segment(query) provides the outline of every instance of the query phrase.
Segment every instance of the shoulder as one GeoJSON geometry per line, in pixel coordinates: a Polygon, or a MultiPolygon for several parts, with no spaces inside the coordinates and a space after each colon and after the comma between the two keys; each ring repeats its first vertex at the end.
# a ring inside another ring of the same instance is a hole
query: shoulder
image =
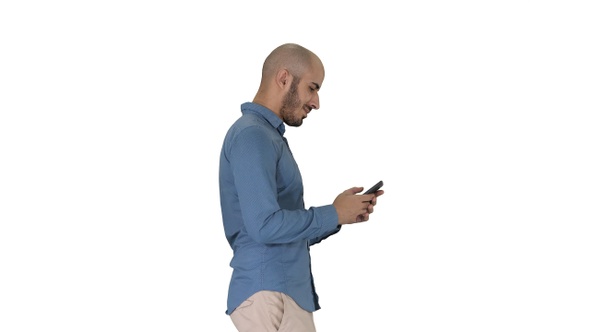
{"type": "Polygon", "coordinates": [[[272,136],[273,128],[262,118],[253,114],[245,114],[235,121],[228,131],[227,138],[230,139],[234,139],[239,136],[243,138],[246,136],[272,136]]]}
{"type": "Polygon", "coordinates": [[[254,149],[266,149],[271,148],[275,149],[283,141],[278,131],[269,124],[264,118],[251,114],[244,114],[231,126],[227,133],[224,144],[224,149],[228,152],[236,148],[249,150],[254,149]]]}

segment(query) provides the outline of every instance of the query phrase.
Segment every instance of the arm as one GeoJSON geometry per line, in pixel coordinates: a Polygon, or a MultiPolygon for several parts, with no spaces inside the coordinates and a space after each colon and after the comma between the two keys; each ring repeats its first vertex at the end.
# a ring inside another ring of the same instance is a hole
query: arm
{"type": "Polygon", "coordinates": [[[321,236],[310,240],[309,244],[312,245],[319,243],[325,239],[337,233],[341,230],[341,226],[343,225],[338,225],[337,228],[321,236]]]}
{"type": "MultiPolygon", "coordinates": [[[[230,141],[231,146],[226,156],[230,162],[241,214],[246,232],[255,241],[261,243],[286,243],[317,238],[336,229],[338,225],[338,216],[333,206],[329,205],[305,209],[302,203],[289,206],[281,206],[277,181],[279,161],[286,147],[280,139],[273,139],[264,128],[253,126],[244,129],[230,141]]],[[[299,172],[295,166],[293,173],[294,188],[299,188],[302,196],[302,186],[299,172]]],[[[283,197],[282,205],[288,205],[283,197]]]]}

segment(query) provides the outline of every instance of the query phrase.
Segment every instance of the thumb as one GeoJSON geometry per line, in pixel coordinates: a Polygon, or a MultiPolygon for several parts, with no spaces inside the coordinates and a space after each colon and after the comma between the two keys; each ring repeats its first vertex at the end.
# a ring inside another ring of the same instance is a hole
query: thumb
{"type": "Polygon", "coordinates": [[[344,192],[344,193],[353,195],[359,193],[363,190],[363,187],[352,187],[348,189],[344,192]]]}

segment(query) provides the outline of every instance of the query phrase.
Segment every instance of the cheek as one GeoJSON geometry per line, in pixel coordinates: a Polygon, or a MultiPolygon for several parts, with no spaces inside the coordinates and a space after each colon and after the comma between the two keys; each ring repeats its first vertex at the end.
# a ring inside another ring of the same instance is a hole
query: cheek
{"type": "Polygon", "coordinates": [[[299,100],[304,104],[306,104],[310,102],[313,96],[312,94],[306,91],[304,91],[299,93],[299,100]]]}

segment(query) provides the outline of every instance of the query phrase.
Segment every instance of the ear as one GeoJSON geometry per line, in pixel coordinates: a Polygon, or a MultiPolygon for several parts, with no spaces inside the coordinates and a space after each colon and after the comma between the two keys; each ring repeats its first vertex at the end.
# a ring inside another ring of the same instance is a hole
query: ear
{"type": "Polygon", "coordinates": [[[290,85],[291,79],[292,78],[290,74],[287,69],[282,69],[277,72],[277,73],[275,77],[275,82],[280,89],[288,89],[290,85]]]}

